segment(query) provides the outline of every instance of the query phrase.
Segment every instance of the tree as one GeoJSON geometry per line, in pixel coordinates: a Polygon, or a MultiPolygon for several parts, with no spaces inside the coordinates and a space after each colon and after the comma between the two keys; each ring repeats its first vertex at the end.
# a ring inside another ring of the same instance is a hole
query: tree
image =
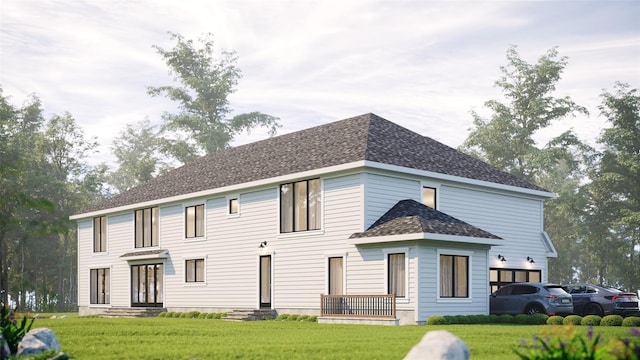
{"type": "Polygon", "coordinates": [[[116,170],[109,174],[109,183],[113,186],[120,192],[125,191],[139,184],[149,180],[168,169],[168,165],[162,161],[162,156],[159,152],[160,148],[160,142],[158,138],[158,133],[155,127],[151,125],[149,120],[147,119],[134,125],[127,125],[126,127],[113,142],[111,148],[117,159],[118,167],[116,170]]]}
{"type": "Polygon", "coordinates": [[[502,75],[494,84],[502,90],[506,101],[490,100],[484,104],[492,112],[489,120],[472,111],[474,127],[460,149],[520,178],[557,193],[557,197],[546,202],[545,213],[545,227],[554,243],[559,254],[559,258],[549,261],[549,281],[567,282],[574,278],[574,269],[579,265],[575,254],[577,243],[584,235],[581,218],[586,202],[585,192],[580,190],[580,184],[585,180],[585,169],[594,150],[581,142],[571,130],[552,139],[541,147],[534,140],[534,134],[555,122],[579,113],[587,114],[587,110],[568,97],[556,98],[553,93],[567,63],[567,57],[559,57],[557,49],[553,47],[534,64],[530,64],[521,59],[514,46],[507,50],[507,65],[501,67],[502,75]]]}
{"type": "Polygon", "coordinates": [[[167,112],[163,113],[163,139],[162,148],[165,153],[184,163],[206,153],[214,152],[228,147],[235,135],[259,126],[268,128],[272,136],[279,126],[278,118],[258,112],[254,112],[232,116],[228,96],[234,92],[241,73],[236,65],[237,57],[234,52],[222,51],[219,59],[215,59],[213,34],[206,34],[197,42],[183,38],[180,34],[170,33],[171,39],[176,41],[175,46],[169,50],[154,46],[169,67],[169,72],[181,86],[172,86],[148,87],[148,93],[152,96],[163,96],[178,103],[179,112],[174,114],[167,112]]]}
{"type": "Polygon", "coordinates": [[[602,114],[613,127],[604,130],[597,141],[605,147],[599,157],[592,175],[593,181],[589,186],[591,197],[589,218],[590,226],[590,245],[603,244],[608,253],[598,257],[599,268],[597,270],[598,280],[611,285],[619,285],[631,290],[640,289],[640,94],[637,89],[630,89],[628,84],[616,83],[614,94],[604,91],[602,95],[603,101],[599,108],[602,114]]]}

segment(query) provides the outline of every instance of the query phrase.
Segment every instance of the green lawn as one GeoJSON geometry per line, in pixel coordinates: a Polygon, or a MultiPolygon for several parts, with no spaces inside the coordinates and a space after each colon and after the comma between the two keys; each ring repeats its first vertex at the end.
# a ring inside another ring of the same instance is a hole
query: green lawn
{"type": "MultiPolygon", "coordinates": [[[[63,351],[79,359],[400,359],[430,330],[445,329],[462,338],[470,347],[472,359],[515,359],[513,348],[517,347],[522,339],[528,340],[544,331],[546,326],[500,325],[460,325],[387,327],[379,326],[318,324],[309,322],[272,321],[250,322],[227,322],[220,320],[169,318],[113,319],[71,317],[66,319],[36,319],[34,327],[50,327],[59,338],[63,351]]],[[[628,336],[630,331],[629,327],[596,327],[595,332],[600,333],[606,338],[628,336]]]]}

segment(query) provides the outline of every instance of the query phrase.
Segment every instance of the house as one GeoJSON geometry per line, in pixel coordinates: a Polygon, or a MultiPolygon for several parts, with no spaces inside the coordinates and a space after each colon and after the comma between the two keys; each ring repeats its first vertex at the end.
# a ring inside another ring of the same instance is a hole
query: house
{"type": "Polygon", "coordinates": [[[209,154],[71,217],[78,223],[79,314],[98,314],[114,308],[158,307],[173,311],[223,312],[238,309],[272,309],[279,313],[320,315],[323,322],[378,321],[396,324],[424,323],[429,316],[451,314],[489,314],[489,292],[510,281],[547,281],[547,258],[558,256],[543,228],[543,202],[554,194],[371,113],[209,154]]]}

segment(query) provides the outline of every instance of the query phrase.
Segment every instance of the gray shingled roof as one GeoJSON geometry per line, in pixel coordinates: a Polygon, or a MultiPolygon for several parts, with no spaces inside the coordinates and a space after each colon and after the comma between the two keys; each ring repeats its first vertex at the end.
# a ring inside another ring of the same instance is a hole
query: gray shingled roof
{"type": "Polygon", "coordinates": [[[373,114],[367,114],[279,136],[206,155],[103,202],[91,206],[85,212],[97,211],[233,185],[358,161],[366,160],[524,188],[545,191],[541,188],[497,169],[483,162],[427,137],[418,134],[373,114]]]}
{"type": "Polygon", "coordinates": [[[480,238],[501,240],[501,238],[486,231],[469,224],[437,210],[431,208],[414,200],[402,200],[395,205],[366,230],[366,231],[352,234],[349,238],[360,238],[384,236],[408,234],[430,233],[434,234],[451,235],[480,238]]]}

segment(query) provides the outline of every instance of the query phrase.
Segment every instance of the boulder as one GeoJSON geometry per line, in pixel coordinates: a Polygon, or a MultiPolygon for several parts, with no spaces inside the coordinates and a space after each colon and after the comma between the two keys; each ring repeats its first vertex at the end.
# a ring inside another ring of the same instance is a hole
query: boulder
{"type": "Polygon", "coordinates": [[[408,354],[404,358],[404,360],[417,360],[421,359],[438,360],[468,360],[470,356],[470,352],[468,346],[461,339],[447,331],[443,330],[427,332],[420,342],[412,348],[408,354]]]}
{"type": "Polygon", "coordinates": [[[3,335],[0,334],[0,359],[8,359],[11,354],[11,351],[8,345],[8,344],[4,338],[3,335]]]}
{"type": "Polygon", "coordinates": [[[38,328],[32,330],[25,334],[18,347],[17,356],[36,355],[48,350],[60,351],[60,343],[52,330],[47,328],[38,328]]]}

